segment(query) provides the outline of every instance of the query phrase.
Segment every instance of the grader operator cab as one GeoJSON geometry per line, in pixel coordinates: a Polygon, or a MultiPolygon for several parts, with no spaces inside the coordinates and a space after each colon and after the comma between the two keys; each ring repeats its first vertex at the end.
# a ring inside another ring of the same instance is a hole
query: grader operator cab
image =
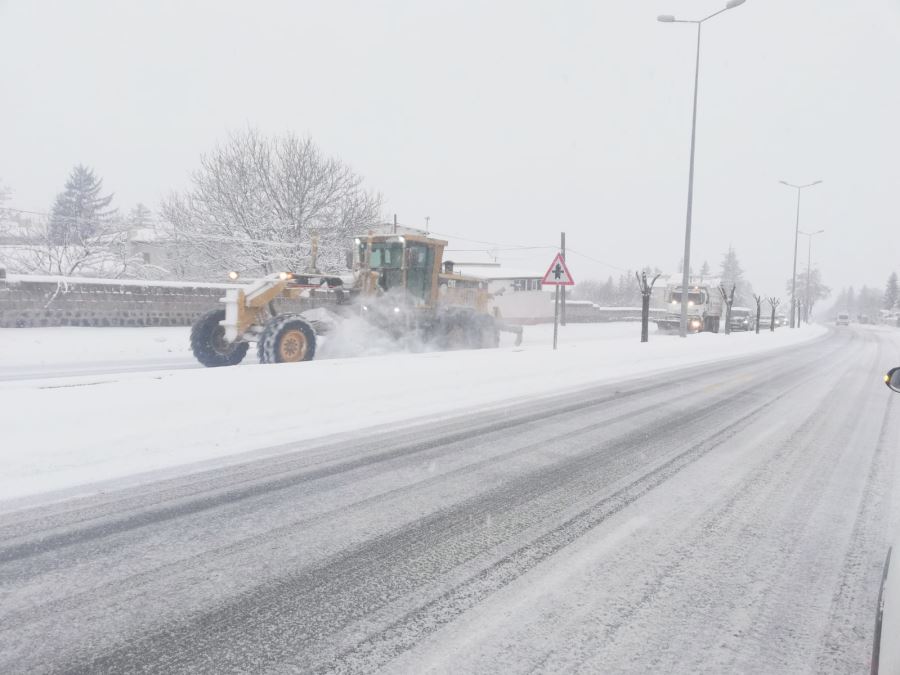
{"type": "Polygon", "coordinates": [[[223,308],[210,311],[195,322],[191,334],[192,351],[201,364],[212,367],[237,364],[244,358],[251,342],[255,342],[260,363],[300,362],[313,359],[318,338],[346,317],[359,315],[408,349],[451,349],[497,347],[500,331],[514,332],[521,343],[522,327],[505,325],[499,318],[488,313],[490,298],[484,280],[440,271],[446,242],[417,231],[405,230],[401,233],[370,233],[354,240],[351,276],[280,272],[227,291],[223,308]],[[293,312],[281,311],[287,305],[293,312]]]}

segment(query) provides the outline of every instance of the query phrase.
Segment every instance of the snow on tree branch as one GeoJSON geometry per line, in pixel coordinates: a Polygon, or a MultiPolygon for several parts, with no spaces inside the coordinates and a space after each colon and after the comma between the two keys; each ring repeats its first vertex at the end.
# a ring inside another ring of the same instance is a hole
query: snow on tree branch
{"type": "Polygon", "coordinates": [[[341,271],[346,265],[345,252],[352,237],[378,223],[381,196],[365,191],[361,177],[336,158],[324,156],[311,140],[289,134],[268,138],[253,129],[230,135],[226,141],[200,159],[200,168],[192,174],[192,188],[185,193],[172,195],[163,203],[162,214],[172,226],[177,249],[185,269],[195,269],[207,275],[220,276],[224,268],[253,273],[267,273],[281,269],[300,270],[308,267],[312,236],[319,237],[317,266],[323,271],[341,271]]]}

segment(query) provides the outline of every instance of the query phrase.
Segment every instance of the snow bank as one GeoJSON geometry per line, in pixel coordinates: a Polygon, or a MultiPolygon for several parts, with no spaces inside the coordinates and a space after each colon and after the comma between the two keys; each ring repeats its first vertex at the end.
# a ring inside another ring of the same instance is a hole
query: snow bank
{"type": "Polygon", "coordinates": [[[6,369],[27,367],[43,367],[51,372],[55,366],[105,362],[112,364],[123,361],[146,360],[150,362],[180,357],[193,361],[189,344],[190,327],[151,327],[145,328],[125,327],[53,327],[44,328],[0,329],[0,374],[6,369]]]}
{"type": "MultiPolygon", "coordinates": [[[[551,350],[552,326],[527,327],[524,346],[488,350],[409,354],[323,360],[299,364],[148,372],[0,382],[0,414],[4,439],[0,451],[0,499],[16,498],[210,460],[239,461],[237,454],[287,444],[386,423],[441,416],[680,367],[753,354],[804,342],[822,335],[827,329],[817,326],[759,334],[697,335],[685,339],[652,333],[650,344],[639,343],[639,326],[578,324],[560,328],[560,350],[551,350]]],[[[173,329],[135,329],[128,334],[168,335],[163,343],[141,342],[144,350],[167,349],[173,329]]],[[[114,328],[96,332],[110,335],[108,349],[115,351],[114,328]]],[[[40,353],[53,352],[49,344],[40,353]]],[[[74,344],[62,349],[74,353],[74,344]]],[[[301,444],[279,450],[297,450],[301,444]]]]}

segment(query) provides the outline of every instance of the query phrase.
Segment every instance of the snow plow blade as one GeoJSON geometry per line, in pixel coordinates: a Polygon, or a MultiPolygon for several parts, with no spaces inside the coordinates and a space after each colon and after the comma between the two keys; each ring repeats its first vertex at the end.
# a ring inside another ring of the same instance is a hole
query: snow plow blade
{"type": "Polygon", "coordinates": [[[516,335],[515,346],[521,346],[523,339],[523,327],[519,325],[512,325],[501,322],[497,322],[497,329],[502,332],[512,333],[516,335]]]}
{"type": "Polygon", "coordinates": [[[662,332],[678,332],[680,328],[680,321],[664,320],[657,320],[657,326],[658,330],[662,332]]]}

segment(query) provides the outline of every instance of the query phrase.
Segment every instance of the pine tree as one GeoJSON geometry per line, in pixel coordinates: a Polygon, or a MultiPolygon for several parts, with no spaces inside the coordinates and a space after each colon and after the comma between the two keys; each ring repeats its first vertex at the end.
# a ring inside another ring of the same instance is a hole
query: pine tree
{"type": "Polygon", "coordinates": [[[891,310],[895,307],[900,299],[900,287],[898,287],[898,276],[896,272],[893,272],[888,279],[883,301],[884,309],[891,310]]]}
{"type": "Polygon", "coordinates": [[[610,274],[606,283],[604,284],[602,292],[602,305],[607,307],[616,305],[616,286],[613,278],[610,274]]]}
{"type": "Polygon", "coordinates": [[[109,221],[116,213],[115,209],[108,209],[114,195],[101,196],[102,186],[102,179],[96,176],[92,170],[82,165],[76,165],[66,182],[64,191],[58,194],[52,209],[49,226],[50,240],[56,244],[64,244],[71,241],[82,241],[91,237],[101,228],[102,224],[109,221]]]}
{"type": "Polygon", "coordinates": [[[728,250],[724,256],[721,264],[720,271],[721,282],[724,287],[730,290],[732,286],[736,286],[735,299],[735,306],[750,306],[754,303],[752,285],[745,279],[743,270],[740,264],[735,250],[733,246],[729,246],[728,250]]]}
{"type": "Polygon", "coordinates": [[[133,230],[137,230],[152,227],[153,223],[152,218],[152,212],[142,203],[138,203],[130,212],[128,216],[128,225],[133,230]]]}
{"type": "Polygon", "coordinates": [[[856,307],[857,317],[866,316],[872,319],[877,316],[882,303],[881,295],[877,289],[864,285],[859,291],[856,300],[856,307]]]}
{"type": "Polygon", "coordinates": [[[724,256],[721,265],[720,275],[723,285],[729,288],[733,285],[740,285],[743,281],[743,270],[739,262],[735,250],[730,245],[727,252],[724,256]]]}
{"type": "Polygon", "coordinates": [[[709,277],[711,273],[711,270],[708,261],[704,260],[703,264],[700,271],[700,275],[703,280],[709,277]]]}
{"type": "Polygon", "coordinates": [[[630,305],[631,285],[631,273],[629,273],[620,275],[616,293],[616,306],[624,307],[630,305]]]}

